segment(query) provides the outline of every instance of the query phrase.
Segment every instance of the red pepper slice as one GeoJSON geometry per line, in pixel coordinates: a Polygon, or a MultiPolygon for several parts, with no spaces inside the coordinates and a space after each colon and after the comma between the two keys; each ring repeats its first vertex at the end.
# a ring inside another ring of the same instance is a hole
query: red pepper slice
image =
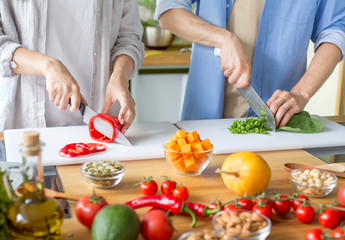
{"type": "Polygon", "coordinates": [[[107,142],[113,142],[115,138],[116,134],[119,129],[120,132],[123,126],[119,121],[117,117],[114,117],[108,114],[102,113],[100,113],[90,119],[89,124],[89,133],[92,139],[96,141],[107,142]],[[111,125],[112,129],[112,138],[109,138],[105,136],[101,133],[97,131],[94,127],[94,122],[96,119],[100,119],[106,122],[111,125]]]}
{"type": "Polygon", "coordinates": [[[104,151],[106,150],[106,146],[104,144],[92,143],[70,143],[72,144],[68,144],[61,149],[60,148],[59,154],[60,156],[65,157],[75,157],[88,154],[97,152],[104,151]]]}

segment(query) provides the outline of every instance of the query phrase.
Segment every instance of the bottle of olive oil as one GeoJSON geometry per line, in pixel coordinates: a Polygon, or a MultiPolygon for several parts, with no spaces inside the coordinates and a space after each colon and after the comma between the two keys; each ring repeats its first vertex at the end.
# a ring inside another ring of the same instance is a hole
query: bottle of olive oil
{"type": "Polygon", "coordinates": [[[45,196],[44,191],[43,169],[41,159],[41,146],[38,132],[23,132],[23,141],[21,146],[22,160],[22,164],[19,168],[10,170],[6,178],[7,187],[11,195],[12,201],[7,212],[7,221],[10,229],[11,239],[32,240],[42,239],[47,240],[54,240],[61,239],[60,227],[63,221],[64,213],[57,201],[54,200],[45,196]],[[8,175],[10,172],[19,172],[23,175],[22,195],[21,197],[17,197],[10,183],[8,175]]]}

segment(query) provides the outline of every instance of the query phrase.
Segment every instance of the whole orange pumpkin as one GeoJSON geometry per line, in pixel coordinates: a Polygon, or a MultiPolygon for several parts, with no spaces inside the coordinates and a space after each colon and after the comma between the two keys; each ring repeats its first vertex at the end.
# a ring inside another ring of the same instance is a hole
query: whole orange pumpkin
{"type": "Polygon", "coordinates": [[[265,160],[259,155],[255,153],[249,152],[239,152],[230,155],[226,158],[221,167],[222,173],[221,175],[226,186],[232,191],[240,195],[244,196],[245,194],[248,196],[256,195],[262,192],[267,186],[270,180],[271,176],[271,170],[269,166],[265,160]]]}

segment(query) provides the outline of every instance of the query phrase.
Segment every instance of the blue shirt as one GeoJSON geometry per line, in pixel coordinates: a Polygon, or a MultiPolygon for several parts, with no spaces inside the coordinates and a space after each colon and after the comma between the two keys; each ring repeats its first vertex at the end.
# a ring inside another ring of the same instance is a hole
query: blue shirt
{"type": "MultiPolygon", "coordinates": [[[[332,43],[339,47],[344,57],[345,53],[345,0],[266,0],[262,14],[254,52],[251,83],[253,87],[265,102],[271,97],[275,90],[279,89],[289,91],[296,85],[306,71],[307,51],[310,39],[315,43],[315,50],[324,42],[332,43]]],[[[204,46],[193,42],[190,68],[181,120],[202,119],[211,119],[222,118],[224,95],[224,76],[220,68],[220,58],[213,55],[213,47],[204,46]]],[[[214,25],[225,28],[233,5],[234,0],[158,0],[155,17],[156,19],[167,10],[177,8],[183,8],[190,11],[192,5],[195,1],[195,14],[214,25]]],[[[251,110],[248,115],[254,115],[251,110]]]]}

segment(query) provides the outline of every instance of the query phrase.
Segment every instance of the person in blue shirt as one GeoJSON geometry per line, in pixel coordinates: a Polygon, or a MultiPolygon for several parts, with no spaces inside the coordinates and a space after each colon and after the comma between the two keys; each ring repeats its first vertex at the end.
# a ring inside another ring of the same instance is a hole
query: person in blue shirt
{"type": "MultiPolygon", "coordinates": [[[[190,68],[182,115],[182,120],[195,119],[213,119],[231,116],[223,114],[226,107],[231,108],[225,89],[229,85],[226,81],[237,88],[242,88],[251,84],[256,91],[266,103],[275,116],[277,127],[285,126],[289,119],[296,113],[302,111],[311,97],[315,94],[330,75],[339,61],[343,59],[345,52],[345,0],[258,0],[259,4],[246,0],[158,0],[155,17],[160,23],[161,27],[168,30],[186,40],[193,42],[190,68]],[[306,67],[307,51],[310,40],[315,43],[315,54],[308,68],[306,67]],[[247,36],[253,30],[255,35],[248,38],[253,46],[248,51],[247,36]],[[220,58],[214,55],[214,48],[220,48],[220,58]],[[253,23],[257,22],[256,27],[247,27],[253,23]],[[190,8],[195,3],[193,14],[190,8]]],[[[255,114],[249,109],[248,115],[255,114]]]]}

